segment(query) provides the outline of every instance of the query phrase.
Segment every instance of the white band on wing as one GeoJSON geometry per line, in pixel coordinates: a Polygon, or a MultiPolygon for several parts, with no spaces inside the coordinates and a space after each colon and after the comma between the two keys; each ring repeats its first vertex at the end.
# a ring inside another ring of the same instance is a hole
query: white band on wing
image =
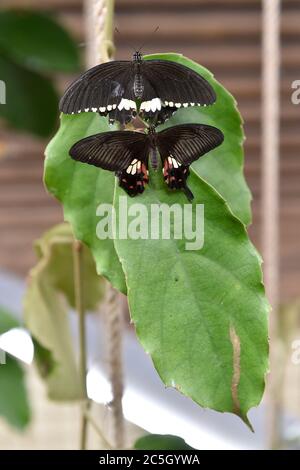
{"type": "Polygon", "coordinates": [[[129,110],[131,109],[136,110],[136,103],[132,100],[130,100],[123,98],[122,99],[118,106],[119,111],[123,110],[121,109],[129,110]]]}
{"type": "Polygon", "coordinates": [[[141,111],[149,112],[151,111],[153,112],[162,110],[161,109],[161,100],[158,98],[154,98],[151,100],[142,102],[140,108],[141,111]]]}

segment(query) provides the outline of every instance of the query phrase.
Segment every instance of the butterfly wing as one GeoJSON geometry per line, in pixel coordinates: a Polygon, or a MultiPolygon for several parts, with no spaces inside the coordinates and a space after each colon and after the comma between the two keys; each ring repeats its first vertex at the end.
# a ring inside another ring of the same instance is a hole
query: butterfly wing
{"type": "Polygon", "coordinates": [[[133,84],[132,61],[114,61],[98,65],[90,69],[84,73],[68,87],[60,102],[60,111],[66,114],[74,114],[84,112],[97,112],[102,115],[106,115],[112,113],[112,121],[116,118],[123,118],[122,113],[134,112],[136,109],[133,92],[133,84]]]}
{"type": "Polygon", "coordinates": [[[189,165],[203,155],[220,145],[224,139],[223,133],[217,128],[213,126],[201,124],[185,124],[173,126],[160,132],[157,137],[158,148],[162,158],[165,158],[171,155],[179,163],[183,165],[189,165]]]}
{"type": "Polygon", "coordinates": [[[214,90],[207,80],[193,70],[181,64],[165,60],[146,60],[141,63],[141,71],[144,81],[144,89],[143,100],[140,107],[141,114],[145,117],[150,116],[156,111],[160,119],[160,112],[163,107],[167,109],[172,107],[171,115],[176,110],[182,107],[195,106],[195,105],[204,106],[213,104],[216,100],[216,95],[214,90]]]}
{"type": "Polygon", "coordinates": [[[123,131],[116,131],[93,135],[79,141],[73,145],[69,152],[70,156],[75,160],[83,163],[87,163],[101,168],[115,172],[119,178],[119,184],[131,197],[144,191],[145,185],[148,181],[148,160],[150,148],[148,136],[139,132],[123,131]]]}
{"type": "MultiPolygon", "coordinates": [[[[129,109],[122,108],[121,111],[117,106],[116,108],[109,112],[109,123],[112,124],[116,121],[122,125],[123,126],[131,122],[133,118],[135,118],[137,114],[136,110],[132,107],[129,109]]],[[[98,113],[102,116],[106,116],[107,112],[102,113],[100,112],[98,113]]]]}
{"type": "MultiPolygon", "coordinates": [[[[151,108],[149,112],[144,109],[140,110],[139,114],[142,119],[147,122],[150,126],[154,124],[157,126],[163,124],[170,119],[173,114],[177,111],[177,107],[162,106],[158,106],[160,107],[152,111],[151,108]]],[[[155,103],[156,100],[155,99],[151,101],[155,103]]],[[[148,102],[143,102],[146,103],[148,102]]]]}
{"type": "Polygon", "coordinates": [[[189,172],[189,167],[191,163],[223,143],[224,135],[220,130],[212,126],[200,124],[187,124],[183,125],[178,125],[164,130],[157,135],[157,145],[162,160],[163,168],[163,175],[166,182],[170,189],[184,189],[186,192],[189,191],[189,200],[191,195],[186,183],[189,172]]]}

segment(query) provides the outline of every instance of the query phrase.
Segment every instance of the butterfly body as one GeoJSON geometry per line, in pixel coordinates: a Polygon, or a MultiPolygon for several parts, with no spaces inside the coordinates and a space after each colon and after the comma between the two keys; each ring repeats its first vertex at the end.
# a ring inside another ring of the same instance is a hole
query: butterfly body
{"type": "Polygon", "coordinates": [[[154,127],[150,127],[147,134],[129,131],[108,132],[91,136],[81,140],[73,145],[69,152],[71,157],[75,160],[115,172],[119,179],[119,184],[131,197],[143,192],[149,179],[149,159],[153,169],[157,170],[159,166],[158,153],[161,160],[163,177],[168,187],[173,190],[183,189],[189,199],[193,197],[187,186],[187,180],[189,173],[189,166],[194,161],[223,142],[224,136],[220,130],[212,126],[197,124],[184,124],[175,126],[157,133],[154,127]]]}
{"type": "Polygon", "coordinates": [[[66,114],[73,114],[85,112],[94,112],[104,116],[108,115],[110,122],[118,121],[123,124],[127,123],[138,114],[143,120],[150,121],[155,120],[156,124],[162,123],[181,107],[196,106],[205,106],[213,104],[216,99],[215,92],[206,79],[191,69],[181,64],[161,59],[144,60],[141,54],[138,50],[131,61],[113,61],[98,65],[90,69],[73,82],[66,91],[60,102],[60,110],[66,114]]]}
{"type": "Polygon", "coordinates": [[[136,52],[133,57],[134,78],[133,83],[133,90],[135,98],[141,100],[143,96],[144,90],[144,84],[142,75],[141,71],[141,67],[140,65],[142,61],[142,57],[140,53],[136,52]]]}

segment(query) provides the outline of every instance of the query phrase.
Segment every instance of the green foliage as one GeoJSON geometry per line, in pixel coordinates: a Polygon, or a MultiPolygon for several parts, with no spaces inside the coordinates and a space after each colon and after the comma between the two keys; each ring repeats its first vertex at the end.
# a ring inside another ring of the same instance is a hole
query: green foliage
{"type": "MultiPolygon", "coordinates": [[[[39,259],[42,260],[42,268],[43,272],[47,271],[48,283],[52,285],[55,290],[64,294],[69,305],[75,309],[75,298],[73,268],[73,249],[74,237],[70,225],[66,223],[62,223],[53,227],[42,236],[35,244],[35,250],[39,259]]],[[[82,275],[83,279],[84,305],[85,310],[95,310],[102,299],[104,294],[104,283],[102,278],[97,275],[96,270],[95,262],[88,249],[83,248],[83,271],[82,275]]],[[[35,269],[31,272],[31,276],[35,276],[35,269]]]]}
{"type": "MultiPolygon", "coordinates": [[[[175,387],[201,405],[220,411],[232,411],[246,420],[247,410],[260,402],[264,387],[264,375],[267,369],[268,342],[267,337],[267,317],[268,305],[265,299],[259,257],[248,239],[244,226],[230,211],[226,203],[217,192],[195,174],[191,174],[189,184],[195,197],[193,204],[193,215],[195,219],[196,204],[204,204],[205,218],[204,247],[198,250],[187,251],[183,240],[162,240],[162,230],[160,239],[115,239],[115,246],[125,272],[131,316],[138,336],[145,350],[149,353],[160,376],[166,385],[175,387]],[[238,343],[235,350],[235,336],[238,343]]],[[[154,204],[186,204],[185,195],[167,195],[160,177],[155,181],[153,174],[151,186],[139,199],[147,208],[154,204]]],[[[130,199],[128,203],[129,209],[136,201],[130,199]]],[[[116,192],[117,196],[122,194],[119,187],[116,192]]]]}
{"type": "Polygon", "coordinates": [[[57,119],[57,115],[58,97],[51,81],[47,78],[35,72],[18,65],[5,54],[0,54],[0,79],[4,81],[6,85],[6,104],[0,104],[0,117],[4,118],[8,123],[16,129],[22,131],[27,131],[42,137],[47,137],[54,131],[57,119]]]}
{"type": "Polygon", "coordinates": [[[10,425],[23,430],[28,424],[30,420],[30,412],[24,378],[24,372],[22,368],[16,360],[7,355],[6,360],[6,364],[0,366],[0,414],[7,420],[10,425]]]}
{"type": "Polygon", "coordinates": [[[45,380],[49,376],[55,371],[55,367],[60,366],[55,361],[53,354],[50,350],[43,347],[36,339],[32,338],[34,346],[34,358],[35,364],[38,370],[41,377],[45,380]]]}
{"type": "MultiPolygon", "coordinates": [[[[6,354],[6,364],[0,364],[0,415],[4,417],[10,425],[23,430],[28,424],[30,420],[30,411],[25,383],[24,371],[20,364],[13,358],[6,354]]],[[[12,329],[20,326],[18,321],[7,310],[0,308],[0,335],[12,329]]]]}
{"type": "Polygon", "coordinates": [[[66,72],[71,72],[79,69],[79,58],[76,46],[66,31],[62,28],[49,17],[33,11],[17,10],[0,11],[0,80],[4,82],[6,87],[6,104],[0,104],[0,118],[4,118],[10,126],[20,131],[29,132],[39,137],[47,137],[54,132],[57,122],[58,97],[51,79],[43,74],[55,71],[66,72]]]}
{"type": "MultiPolygon", "coordinates": [[[[73,268],[73,256],[72,252],[74,240],[70,226],[66,224],[62,224],[53,228],[42,237],[36,244],[36,250],[39,260],[37,264],[30,272],[30,282],[24,300],[24,308],[25,322],[35,339],[37,365],[42,377],[46,379],[49,397],[56,400],[69,400],[81,398],[81,394],[77,366],[75,361],[69,322],[69,307],[75,307],[73,268]]],[[[83,253],[83,280],[84,306],[86,310],[96,309],[104,294],[103,280],[97,275],[94,261],[88,249],[84,246],[83,253]]]]}
{"type": "Polygon", "coordinates": [[[22,66],[39,71],[48,71],[73,72],[79,69],[79,58],[78,49],[69,35],[61,26],[50,17],[38,12],[14,9],[0,12],[0,47],[9,57],[22,66]]]}
{"type": "Polygon", "coordinates": [[[100,203],[114,204],[117,215],[119,210],[119,196],[124,196],[130,209],[137,201],[149,211],[152,204],[171,206],[176,203],[183,207],[187,202],[184,194],[168,190],[160,173],[150,172],[150,184],[142,195],[130,200],[116,184],[114,191],[114,178],[111,173],[71,160],[68,154],[71,145],[83,137],[108,130],[107,120],[91,114],[62,117],[60,130],[48,147],[45,168],[45,181],[49,191],[63,203],[66,220],[70,221],[78,238],[88,244],[95,258],[98,271],[110,280],[116,288],[124,292],[126,282],[131,315],[140,341],[150,355],[159,374],[165,384],[174,387],[201,405],[220,411],[231,411],[247,422],[247,411],[260,402],[264,388],[264,378],[267,368],[268,343],[267,338],[267,317],[268,305],[264,295],[259,256],[249,241],[244,225],[250,221],[250,194],[243,176],[243,160],[241,119],[231,95],[215,81],[207,70],[179,55],[166,54],[153,56],[178,61],[198,71],[208,79],[217,91],[218,102],[210,109],[192,108],[180,110],[169,120],[168,125],[190,122],[203,122],[221,128],[225,136],[224,144],[195,163],[188,182],[196,198],[191,206],[195,221],[196,204],[204,204],[205,218],[204,245],[202,249],[187,252],[184,240],[174,239],[174,225],[170,240],[164,240],[161,231],[159,239],[131,239],[99,240],[96,235],[96,226],[99,220],[95,212],[100,203]]]}
{"type": "Polygon", "coordinates": [[[186,444],[186,442],[181,438],[176,436],[170,435],[149,434],[141,437],[134,443],[134,448],[138,450],[193,450],[193,448],[186,444]]]}
{"type": "Polygon", "coordinates": [[[69,149],[79,139],[96,133],[110,130],[107,120],[92,113],[86,113],[74,116],[62,115],[60,129],[49,145],[46,151],[45,176],[45,183],[49,191],[63,203],[65,220],[71,223],[76,238],[84,242],[91,250],[96,261],[98,273],[106,277],[122,292],[126,293],[126,286],[121,264],[116,254],[113,241],[109,239],[99,240],[96,234],[96,226],[98,219],[96,215],[96,209],[99,204],[113,204],[115,178],[113,174],[88,165],[78,164],[69,157],[69,149]]]}

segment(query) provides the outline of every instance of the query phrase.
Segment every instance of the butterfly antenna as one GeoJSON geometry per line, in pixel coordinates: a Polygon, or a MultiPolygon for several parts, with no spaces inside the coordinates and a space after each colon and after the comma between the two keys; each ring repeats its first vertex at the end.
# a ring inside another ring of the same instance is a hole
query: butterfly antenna
{"type": "MultiPolygon", "coordinates": [[[[123,36],[122,34],[116,26],[114,29],[114,31],[122,37],[123,36]]],[[[132,44],[127,43],[131,49],[135,52],[136,52],[136,48],[131,45],[132,44]]]]}
{"type": "Polygon", "coordinates": [[[139,48],[137,52],[140,52],[145,46],[150,38],[152,38],[155,33],[159,30],[159,26],[158,25],[152,33],[151,34],[149,39],[148,37],[148,40],[144,42],[140,48],[139,48]]]}

